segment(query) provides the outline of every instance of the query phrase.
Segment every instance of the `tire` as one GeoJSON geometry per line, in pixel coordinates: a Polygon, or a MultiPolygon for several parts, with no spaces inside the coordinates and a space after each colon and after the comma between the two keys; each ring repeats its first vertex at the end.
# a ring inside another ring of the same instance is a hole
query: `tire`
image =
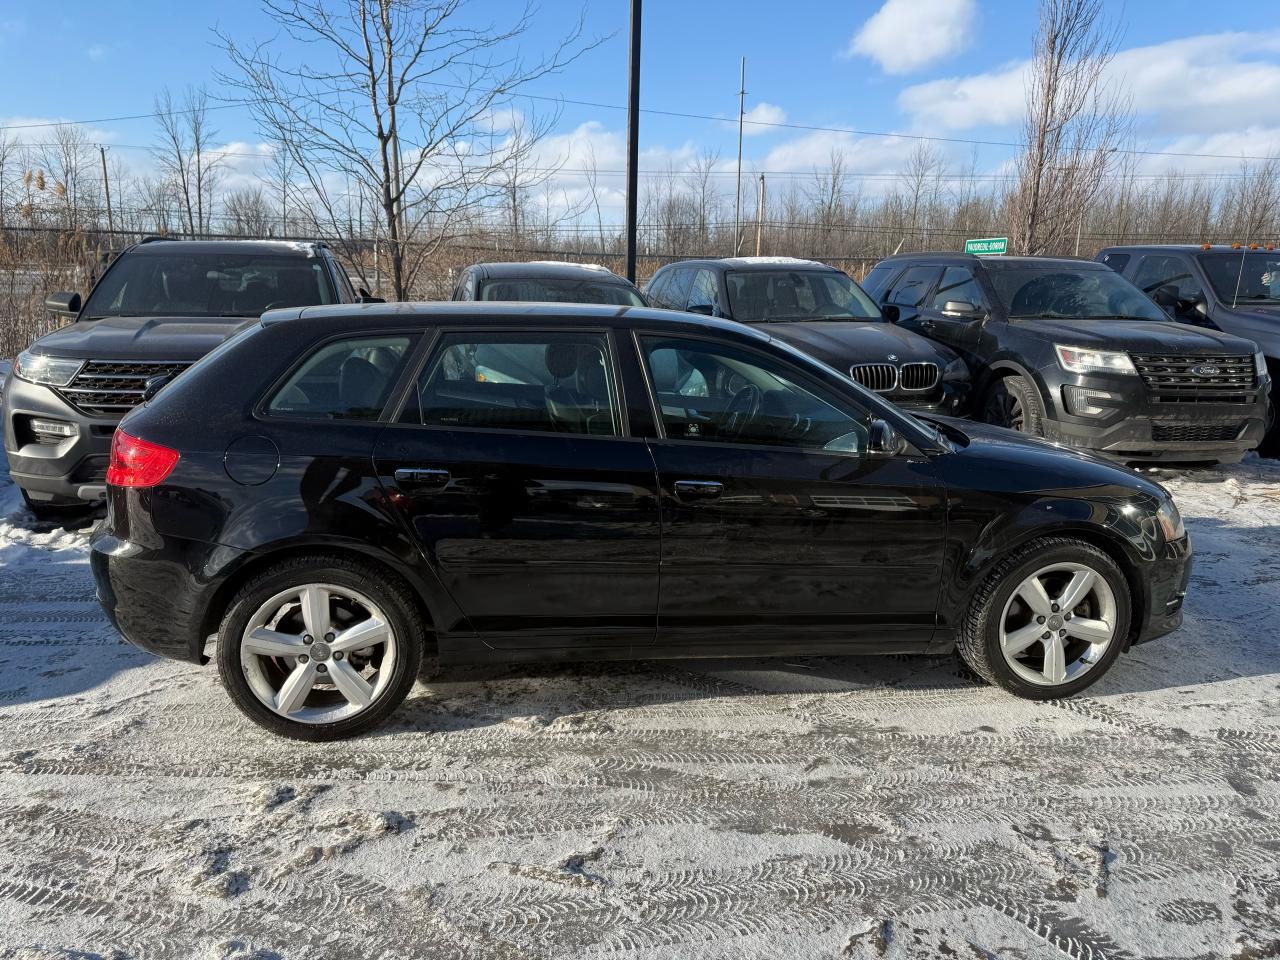
{"type": "Polygon", "coordinates": [[[990,386],[986,392],[983,403],[982,418],[985,422],[1019,431],[1030,436],[1043,437],[1044,408],[1035,385],[1022,375],[1014,374],[1000,379],[990,386]]]}
{"type": "Polygon", "coordinates": [[[966,613],[957,642],[959,656],[979,677],[1020,697],[1035,700],[1051,700],[1074,696],[1104,676],[1121,652],[1130,627],[1132,608],[1131,594],[1125,575],[1107,553],[1089,544],[1062,536],[1031,541],[1000,562],[977,590],[966,613]],[[1054,592],[1069,578],[1087,569],[1095,579],[1080,603],[1069,610],[1046,609],[1047,620],[1042,627],[1037,614],[1023,598],[1028,579],[1047,570],[1039,579],[1050,601],[1066,594],[1054,592]],[[1056,627],[1073,633],[1050,638],[1049,644],[1060,644],[1063,651],[1061,680],[1050,680],[1049,646],[1040,631],[1056,627]],[[1074,630],[1100,636],[1098,624],[1110,622],[1110,638],[1106,643],[1078,638],[1074,630]],[[1021,653],[1006,657],[1002,644],[1002,626],[1011,650],[1029,641],[1021,653]]]}
{"type": "Polygon", "coordinates": [[[91,511],[92,505],[84,502],[60,503],[37,500],[31,497],[26,490],[21,490],[22,498],[27,509],[37,521],[46,522],[63,522],[84,517],[91,511]]]}
{"type": "Polygon", "coordinates": [[[251,720],[274,733],[298,740],[329,741],[355,736],[378,725],[402,703],[417,679],[429,630],[409,589],[374,566],[340,556],[320,554],[287,559],[250,579],[232,599],[218,632],[217,659],[220,676],[235,705],[251,720]],[[342,632],[357,624],[390,636],[388,640],[371,640],[369,646],[343,648],[342,632]],[[261,653],[262,638],[289,641],[282,648],[299,654],[261,653]],[[310,638],[310,625],[321,610],[330,628],[325,636],[310,638]],[[315,592],[314,616],[304,614],[308,587],[315,592]],[[350,676],[359,677],[356,700],[339,688],[353,689],[350,676]],[[295,680],[296,701],[285,693],[285,682],[295,680]],[[262,630],[261,638],[250,639],[251,630],[262,630]],[[279,710],[266,699],[280,700],[279,710]]]}
{"type": "Polygon", "coordinates": [[[1280,402],[1280,362],[1268,360],[1268,368],[1272,383],[1265,435],[1257,450],[1259,456],[1266,458],[1280,458],[1280,411],[1277,407],[1280,402]]]}

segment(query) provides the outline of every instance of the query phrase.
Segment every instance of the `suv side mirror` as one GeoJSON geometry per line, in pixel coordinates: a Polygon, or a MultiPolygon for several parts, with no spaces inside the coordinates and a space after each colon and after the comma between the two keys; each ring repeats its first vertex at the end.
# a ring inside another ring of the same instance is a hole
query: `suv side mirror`
{"type": "Polygon", "coordinates": [[[386,302],[384,298],[374,297],[366,288],[360,287],[357,291],[356,303],[382,303],[386,302]]]}
{"type": "Polygon", "coordinates": [[[896,430],[892,425],[883,419],[875,418],[870,423],[867,451],[869,456],[883,458],[892,457],[901,453],[906,448],[906,441],[896,430]]]}
{"type": "Polygon", "coordinates": [[[962,319],[976,319],[985,315],[978,305],[968,301],[945,301],[940,312],[945,316],[962,319]]]}
{"type": "Polygon", "coordinates": [[[886,320],[891,323],[898,323],[901,317],[900,310],[897,305],[887,303],[880,306],[881,313],[886,320]]]}
{"type": "Polygon", "coordinates": [[[144,403],[152,399],[166,386],[174,379],[175,374],[163,374],[148,378],[144,383],[144,389],[142,398],[144,403]]]}
{"type": "Polygon", "coordinates": [[[76,315],[81,311],[82,299],[80,293],[64,291],[52,294],[45,301],[46,308],[55,313],[63,315],[76,315]]]}

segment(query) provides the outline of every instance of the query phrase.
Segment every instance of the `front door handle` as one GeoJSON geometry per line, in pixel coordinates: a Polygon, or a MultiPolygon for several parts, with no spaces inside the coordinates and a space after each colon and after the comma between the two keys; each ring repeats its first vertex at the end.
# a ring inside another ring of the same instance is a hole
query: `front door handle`
{"type": "Polygon", "coordinates": [[[723,491],[723,483],[716,481],[692,480],[678,480],[672,485],[676,496],[685,499],[713,499],[719,497],[723,491]]]}
{"type": "Polygon", "coordinates": [[[450,471],[443,469],[417,468],[399,468],[394,471],[394,479],[397,485],[406,488],[441,487],[447,484],[450,478],[450,471]]]}

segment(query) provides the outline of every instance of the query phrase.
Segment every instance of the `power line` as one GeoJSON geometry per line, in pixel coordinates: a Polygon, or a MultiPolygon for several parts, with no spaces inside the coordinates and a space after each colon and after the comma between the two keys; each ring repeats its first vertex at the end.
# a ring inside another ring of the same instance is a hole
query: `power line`
{"type": "MultiPolygon", "coordinates": [[[[856,136],[976,146],[986,146],[1019,149],[1027,147],[1026,142],[938,136],[786,122],[744,119],[743,123],[754,127],[837,133],[856,136]]],[[[86,125],[183,115],[196,112],[190,108],[122,116],[84,120],[55,121],[0,126],[0,131],[86,125]]],[[[1129,148],[1116,148],[1110,152],[1124,155],[1205,159],[1271,161],[1275,156],[1209,153],[1129,148]]],[[[534,101],[618,111],[624,111],[628,108],[624,105],[511,91],[504,96],[534,101]]],[[[733,122],[728,118],[714,115],[641,107],[641,114],[707,121],[724,124],[733,122]]],[[[219,110],[245,106],[253,101],[240,100],[195,109],[219,110]]],[[[424,81],[424,85],[465,90],[467,86],[439,81],[424,81]]]]}

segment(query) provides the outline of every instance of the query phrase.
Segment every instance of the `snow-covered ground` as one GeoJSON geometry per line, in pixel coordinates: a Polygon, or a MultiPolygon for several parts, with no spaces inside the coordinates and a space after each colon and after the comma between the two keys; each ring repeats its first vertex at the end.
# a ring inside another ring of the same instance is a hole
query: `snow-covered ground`
{"type": "Polygon", "coordinates": [[[1199,555],[1182,631],[1131,652],[1088,696],[1055,704],[1028,704],[963,678],[950,658],[827,658],[465,670],[416,693],[387,728],[356,742],[310,746],[271,738],[233,712],[212,671],[150,658],[117,640],[95,605],[85,557],[85,533],[34,524],[2,475],[0,482],[0,957],[279,958],[778,957],[1268,957],[1280,955],[1280,467],[1252,460],[1239,467],[1170,478],[1199,555]]]}

